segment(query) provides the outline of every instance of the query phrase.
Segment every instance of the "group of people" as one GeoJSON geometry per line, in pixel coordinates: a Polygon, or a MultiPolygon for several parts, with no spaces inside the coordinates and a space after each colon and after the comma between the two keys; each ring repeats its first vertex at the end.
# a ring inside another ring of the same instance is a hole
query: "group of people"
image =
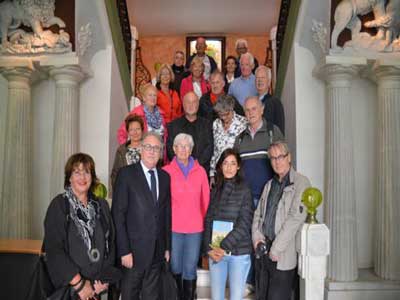
{"type": "Polygon", "coordinates": [[[240,54],[239,60],[234,57],[227,57],[225,74],[218,70],[212,57],[207,56],[205,38],[199,37],[196,44],[197,53],[190,57],[185,68],[183,52],[177,51],[173,65],[162,64],[158,72],[156,86],[149,84],[142,89],[142,104],[131,111],[118,131],[119,147],[115,156],[111,179],[113,193],[111,212],[105,201],[94,196],[93,188],[97,180],[93,159],[88,155],[81,153],[73,155],[65,166],[65,192],[57,196],[51,203],[46,214],[44,247],[47,254],[50,274],[56,286],[70,285],[77,299],[91,299],[109,288],[110,283],[120,282],[121,299],[161,299],[163,290],[159,281],[164,262],[169,262],[177,287],[179,300],[196,299],[197,266],[200,257],[208,257],[211,280],[211,293],[214,300],[225,300],[225,288],[228,280],[231,300],[242,299],[246,287],[255,286],[256,299],[289,300],[294,282],[296,265],[295,236],[305,219],[305,210],[301,202],[301,194],[310,185],[309,180],[293,169],[288,145],[284,141],[284,116],[281,101],[269,94],[271,70],[262,65],[255,68],[255,59],[247,50],[247,41],[238,40],[236,47],[240,54]],[[230,228],[218,244],[212,243],[216,221],[229,224],[230,228]],[[184,75],[189,68],[190,76],[184,75]]]}

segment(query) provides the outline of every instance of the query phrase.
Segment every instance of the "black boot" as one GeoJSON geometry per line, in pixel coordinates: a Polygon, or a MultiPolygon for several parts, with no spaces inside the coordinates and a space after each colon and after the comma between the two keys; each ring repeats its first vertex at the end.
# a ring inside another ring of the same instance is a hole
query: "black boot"
{"type": "Polygon", "coordinates": [[[196,295],[196,279],[194,280],[185,280],[184,278],[183,283],[183,293],[184,297],[183,300],[193,300],[197,298],[195,295],[196,295]]]}
{"type": "Polygon", "coordinates": [[[181,274],[173,274],[173,276],[176,282],[177,288],[177,300],[183,300],[183,285],[182,278],[181,274]]]}

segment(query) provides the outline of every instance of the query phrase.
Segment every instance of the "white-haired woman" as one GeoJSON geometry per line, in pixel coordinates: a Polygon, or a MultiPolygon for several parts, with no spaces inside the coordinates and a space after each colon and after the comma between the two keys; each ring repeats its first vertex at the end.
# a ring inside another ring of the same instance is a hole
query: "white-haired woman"
{"type": "Polygon", "coordinates": [[[214,107],[214,111],[217,113],[218,117],[213,123],[213,127],[214,149],[210,164],[210,174],[211,182],[214,183],[214,176],[216,172],[216,166],[221,154],[224,150],[229,148],[233,148],[235,141],[236,137],[247,128],[247,121],[245,117],[239,115],[234,111],[235,105],[236,100],[232,96],[228,95],[224,95],[219,97],[214,107]]]}
{"type": "Polygon", "coordinates": [[[207,175],[204,169],[191,155],[194,144],[192,136],[184,133],[176,135],[173,145],[175,156],[171,162],[163,169],[170,174],[171,180],[172,231],[171,264],[171,268],[177,283],[180,294],[180,299],[194,299],[196,286],[197,268],[197,263],[199,259],[202,239],[202,234],[204,230],[204,219],[208,208],[209,200],[209,187],[207,175]]]}

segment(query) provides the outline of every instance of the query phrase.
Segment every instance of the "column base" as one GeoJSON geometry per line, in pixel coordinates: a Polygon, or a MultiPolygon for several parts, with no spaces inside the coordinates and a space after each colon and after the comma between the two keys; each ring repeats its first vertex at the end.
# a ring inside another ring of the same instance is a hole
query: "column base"
{"type": "Polygon", "coordinates": [[[358,280],[350,282],[344,282],[326,281],[325,286],[325,293],[324,300],[383,300],[381,299],[390,300],[396,300],[400,299],[400,281],[396,281],[384,280],[376,276],[372,268],[370,269],[359,269],[359,276],[358,280]]]}

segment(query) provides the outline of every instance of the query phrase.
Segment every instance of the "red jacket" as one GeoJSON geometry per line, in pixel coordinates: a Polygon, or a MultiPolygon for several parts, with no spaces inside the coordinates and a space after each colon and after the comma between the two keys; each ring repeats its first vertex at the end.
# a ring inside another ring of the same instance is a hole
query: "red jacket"
{"type": "Polygon", "coordinates": [[[182,103],[177,92],[174,90],[169,90],[169,94],[171,98],[171,102],[169,98],[162,90],[159,90],[157,96],[157,105],[165,114],[165,122],[168,123],[173,120],[177,118],[182,116],[183,112],[182,107],[182,103]]]}
{"type": "Polygon", "coordinates": [[[171,163],[163,167],[164,170],[169,173],[171,181],[171,195],[172,217],[172,231],[178,233],[196,233],[204,231],[204,221],[207,211],[210,199],[210,192],[208,180],[206,173],[203,167],[195,160],[194,164],[187,177],[185,177],[178,164],[175,156],[171,163]]]}
{"type": "MultiPolygon", "coordinates": [[[[182,80],[181,84],[180,93],[182,100],[186,93],[193,91],[193,86],[192,75],[190,75],[182,80]]],[[[203,77],[200,83],[202,94],[203,94],[207,93],[210,89],[210,86],[208,82],[203,77]]]]}

